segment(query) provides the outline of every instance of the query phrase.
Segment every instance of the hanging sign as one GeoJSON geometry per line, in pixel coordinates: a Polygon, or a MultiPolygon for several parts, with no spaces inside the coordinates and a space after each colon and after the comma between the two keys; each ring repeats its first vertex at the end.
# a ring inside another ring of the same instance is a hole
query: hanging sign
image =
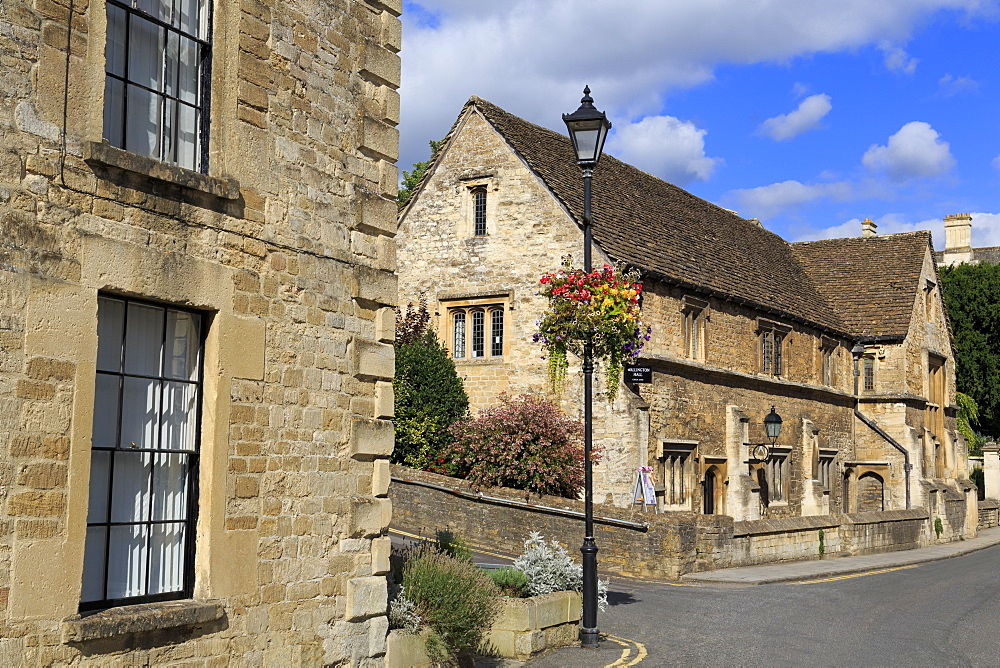
{"type": "Polygon", "coordinates": [[[656,501],[654,484],[653,469],[649,466],[642,466],[637,469],[637,473],[633,496],[633,505],[638,504],[645,506],[656,506],[656,501]]]}
{"type": "Polygon", "coordinates": [[[626,383],[634,384],[639,383],[652,383],[652,374],[651,367],[647,366],[626,366],[624,373],[624,379],[626,383]]]}

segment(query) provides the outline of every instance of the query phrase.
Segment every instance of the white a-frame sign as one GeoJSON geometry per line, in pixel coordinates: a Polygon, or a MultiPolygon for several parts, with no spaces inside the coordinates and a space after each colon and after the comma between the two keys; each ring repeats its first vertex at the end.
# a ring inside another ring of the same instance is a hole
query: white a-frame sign
{"type": "Polygon", "coordinates": [[[633,505],[640,504],[645,511],[647,506],[653,506],[656,510],[656,501],[652,466],[640,466],[637,470],[633,494],[633,505]]]}

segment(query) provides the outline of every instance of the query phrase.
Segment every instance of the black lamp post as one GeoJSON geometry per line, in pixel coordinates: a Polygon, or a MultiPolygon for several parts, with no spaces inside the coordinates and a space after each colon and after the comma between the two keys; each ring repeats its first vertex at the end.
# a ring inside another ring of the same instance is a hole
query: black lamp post
{"type": "MultiPolygon", "coordinates": [[[[581,549],[583,565],[583,617],[580,638],[582,646],[586,648],[596,648],[599,644],[599,631],[597,627],[597,556],[598,548],[594,539],[593,522],[592,429],[592,380],[594,367],[592,345],[589,340],[585,343],[583,364],[584,380],[585,507],[585,538],[581,549]]],[[[584,180],[584,212],[583,219],[584,241],[584,270],[589,273],[591,269],[591,193],[593,170],[600,158],[607,132],[612,127],[605,114],[594,108],[588,85],[584,90],[581,106],[573,114],[563,114],[584,180]]]]}

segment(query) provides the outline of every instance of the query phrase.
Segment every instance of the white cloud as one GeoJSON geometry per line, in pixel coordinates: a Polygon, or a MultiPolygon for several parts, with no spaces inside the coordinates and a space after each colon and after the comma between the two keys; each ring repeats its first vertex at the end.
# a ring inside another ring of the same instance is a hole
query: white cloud
{"type": "Polygon", "coordinates": [[[698,128],[691,122],[683,121],[671,116],[649,116],[635,123],[614,126],[613,134],[608,139],[607,152],[628,163],[671,182],[682,185],[698,180],[705,181],[710,178],[719,160],[706,156],[704,138],[706,131],[698,128]]]}
{"type": "Polygon", "coordinates": [[[830,198],[840,200],[849,198],[853,188],[849,182],[837,182],[813,184],[805,184],[795,180],[781,182],[749,189],[733,190],[726,194],[725,199],[736,204],[741,216],[767,218],[780,214],[821,198],[830,198]]]}
{"type": "Polygon", "coordinates": [[[564,132],[559,114],[575,110],[584,84],[592,86],[597,107],[608,112],[614,122],[663,113],[663,96],[673,89],[693,87],[712,79],[715,68],[725,64],[783,63],[810,54],[843,52],[878,43],[905,43],[915,28],[945,8],[976,14],[984,10],[982,0],[840,0],[780,0],[764,3],[741,0],[704,0],[700,2],[664,2],[660,0],[633,0],[626,11],[609,11],[605,0],[513,0],[489,3],[464,0],[408,0],[404,9],[401,141],[400,165],[407,170],[413,161],[425,159],[427,141],[444,136],[467,97],[476,93],[533,122],[564,132]],[[600,20],[599,29],[593,27],[595,15],[600,20]]]}
{"type": "Polygon", "coordinates": [[[915,71],[918,61],[919,60],[909,55],[906,51],[898,47],[884,44],[879,47],[884,56],[884,64],[887,69],[893,72],[903,74],[912,75],[915,71]]]}
{"type": "Polygon", "coordinates": [[[991,163],[994,169],[1000,170],[1000,155],[999,155],[993,159],[991,163]]]}
{"type": "Polygon", "coordinates": [[[950,97],[964,93],[973,93],[978,92],[980,83],[969,77],[955,77],[949,73],[940,78],[938,82],[938,94],[943,97],[950,97]]]}
{"type": "Polygon", "coordinates": [[[872,145],[865,153],[862,159],[863,165],[870,170],[885,173],[892,181],[902,181],[915,178],[940,176],[950,170],[955,164],[948,142],[942,141],[936,131],[926,122],[915,121],[906,124],[895,134],[890,137],[886,146],[872,145]]]}
{"type": "Polygon", "coordinates": [[[770,137],[777,141],[787,140],[820,126],[820,121],[832,109],[831,98],[825,94],[815,94],[804,99],[797,109],[787,114],[780,115],[767,119],[759,126],[757,133],[770,137]]]}

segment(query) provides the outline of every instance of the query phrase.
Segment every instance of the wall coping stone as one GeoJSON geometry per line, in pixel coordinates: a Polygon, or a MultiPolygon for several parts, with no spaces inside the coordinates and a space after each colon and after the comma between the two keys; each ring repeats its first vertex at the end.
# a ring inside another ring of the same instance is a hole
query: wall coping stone
{"type": "Polygon", "coordinates": [[[733,537],[740,536],[759,535],[777,533],[783,533],[816,529],[838,528],[841,523],[838,519],[830,515],[808,516],[739,521],[733,523],[734,528],[733,537]]]}
{"type": "Polygon", "coordinates": [[[978,501],[978,506],[980,510],[993,510],[1000,509],[1000,500],[994,499],[983,499],[978,501]]]}
{"type": "Polygon", "coordinates": [[[82,617],[78,616],[72,617],[63,622],[64,642],[78,642],[115,637],[121,635],[147,632],[185,626],[192,626],[212,622],[222,618],[225,613],[222,603],[188,600],[182,600],[132,605],[112,608],[82,617]]]}
{"type": "Polygon", "coordinates": [[[100,142],[88,141],[83,146],[85,162],[116,168],[190,189],[210,194],[220,198],[234,200],[240,198],[240,186],[237,179],[214,177],[114,147],[105,141],[100,142]]]}
{"type": "Polygon", "coordinates": [[[929,515],[926,509],[920,508],[905,510],[875,511],[845,514],[841,516],[842,520],[841,524],[848,525],[855,524],[872,524],[890,522],[917,520],[925,520],[929,519],[929,515]]]}

